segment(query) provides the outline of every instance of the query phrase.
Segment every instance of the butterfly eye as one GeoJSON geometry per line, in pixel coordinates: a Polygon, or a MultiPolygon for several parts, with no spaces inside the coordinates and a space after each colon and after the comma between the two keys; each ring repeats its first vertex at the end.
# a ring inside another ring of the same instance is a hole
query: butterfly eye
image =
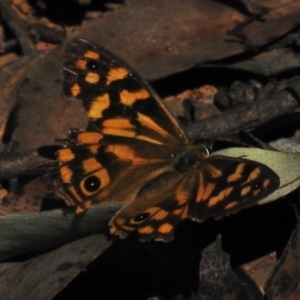
{"type": "Polygon", "coordinates": [[[144,221],[148,218],[150,217],[150,213],[146,212],[147,213],[143,213],[138,215],[133,218],[133,220],[135,223],[139,223],[144,221]]]}
{"type": "Polygon", "coordinates": [[[86,190],[87,191],[91,193],[98,191],[101,186],[101,181],[98,177],[93,175],[89,177],[84,180],[84,184],[83,185],[86,190]]]}
{"type": "Polygon", "coordinates": [[[89,61],[86,66],[89,70],[94,71],[98,69],[99,69],[99,63],[95,61],[89,61]]]}

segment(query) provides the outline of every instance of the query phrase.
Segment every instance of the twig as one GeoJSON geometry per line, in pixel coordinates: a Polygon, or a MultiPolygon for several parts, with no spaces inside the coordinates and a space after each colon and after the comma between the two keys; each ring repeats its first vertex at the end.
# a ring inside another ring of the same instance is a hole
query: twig
{"type": "Polygon", "coordinates": [[[44,158],[39,155],[37,151],[29,151],[24,153],[1,153],[0,158],[0,180],[4,180],[20,176],[21,175],[49,173],[49,171],[57,170],[56,162],[52,160],[44,158]]]}
{"type": "Polygon", "coordinates": [[[186,129],[187,133],[192,140],[201,139],[215,138],[223,134],[232,134],[237,133],[242,130],[251,130],[279,116],[289,113],[299,107],[298,99],[286,90],[270,95],[269,95],[267,99],[250,103],[241,104],[233,108],[227,110],[223,113],[194,123],[187,126],[186,129]]]}
{"type": "Polygon", "coordinates": [[[26,27],[22,21],[21,21],[17,15],[12,9],[10,5],[10,2],[6,0],[0,0],[0,11],[1,17],[7,24],[14,33],[20,44],[24,55],[32,53],[35,49],[31,41],[29,33],[26,27]]]}

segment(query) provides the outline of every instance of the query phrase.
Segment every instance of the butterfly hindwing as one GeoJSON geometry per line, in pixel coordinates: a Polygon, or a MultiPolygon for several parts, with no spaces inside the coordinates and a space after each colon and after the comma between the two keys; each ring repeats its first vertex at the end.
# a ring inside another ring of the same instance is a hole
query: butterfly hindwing
{"type": "Polygon", "coordinates": [[[192,201],[195,196],[196,188],[196,177],[192,176],[185,176],[175,171],[170,170],[155,178],[153,182],[156,183],[151,188],[138,194],[134,202],[128,204],[115,215],[110,222],[110,227],[111,233],[119,235],[123,238],[134,231],[137,232],[141,240],[148,241],[152,239],[168,242],[173,239],[174,232],[176,227],[180,221],[188,218],[188,204],[192,201]],[[169,184],[163,182],[168,178],[169,184]]]}

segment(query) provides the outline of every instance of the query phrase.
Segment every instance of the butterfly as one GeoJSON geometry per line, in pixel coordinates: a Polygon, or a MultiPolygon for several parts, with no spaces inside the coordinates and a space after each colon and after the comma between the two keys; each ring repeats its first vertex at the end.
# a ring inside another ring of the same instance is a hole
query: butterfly
{"type": "Polygon", "coordinates": [[[64,96],[73,99],[80,99],[87,112],[88,126],[87,130],[71,129],[65,147],[58,151],[57,156],[63,188],[63,196],[68,205],[76,206],[77,213],[85,211],[92,203],[103,202],[126,202],[125,206],[116,213],[109,222],[110,232],[124,238],[133,232],[137,232],[141,240],[158,240],[167,242],[173,239],[175,229],[180,220],[189,219],[199,222],[211,217],[219,218],[255,204],[278,188],[280,182],[277,174],[264,164],[242,158],[234,158],[218,155],[210,157],[204,145],[193,145],[177,120],[147,83],[127,64],[107,50],[84,39],[76,38],[67,45],[63,54],[62,81],[64,96]]]}

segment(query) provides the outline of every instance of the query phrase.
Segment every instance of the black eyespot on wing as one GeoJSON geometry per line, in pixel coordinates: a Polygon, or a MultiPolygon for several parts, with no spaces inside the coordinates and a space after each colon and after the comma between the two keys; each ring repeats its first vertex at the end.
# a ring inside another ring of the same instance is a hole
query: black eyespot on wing
{"type": "Polygon", "coordinates": [[[91,176],[86,179],[85,179],[84,183],[84,187],[88,192],[93,193],[91,192],[95,192],[100,189],[101,183],[101,182],[99,178],[95,176],[91,176]]]}
{"type": "Polygon", "coordinates": [[[95,71],[99,69],[100,65],[97,61],[91,61],[87,62],[87,66],[86,64],[87,69],[92,70],[90,71],[95,71]]]}
{"type": "Polygon", "coordinates": [[[253,184],[252,187],[253,190],[257,190],[261,188],[262,187],[260,183],[257,182],[253,184]]]}
{"type": "Polygon", "coordinates": [[[147,213],[143,213],[138,215],[133,218],[133,220],[135,223],[139,223],[144,221],[148,218],[150,217],[150,213],[146,212],[147,213]]]}

